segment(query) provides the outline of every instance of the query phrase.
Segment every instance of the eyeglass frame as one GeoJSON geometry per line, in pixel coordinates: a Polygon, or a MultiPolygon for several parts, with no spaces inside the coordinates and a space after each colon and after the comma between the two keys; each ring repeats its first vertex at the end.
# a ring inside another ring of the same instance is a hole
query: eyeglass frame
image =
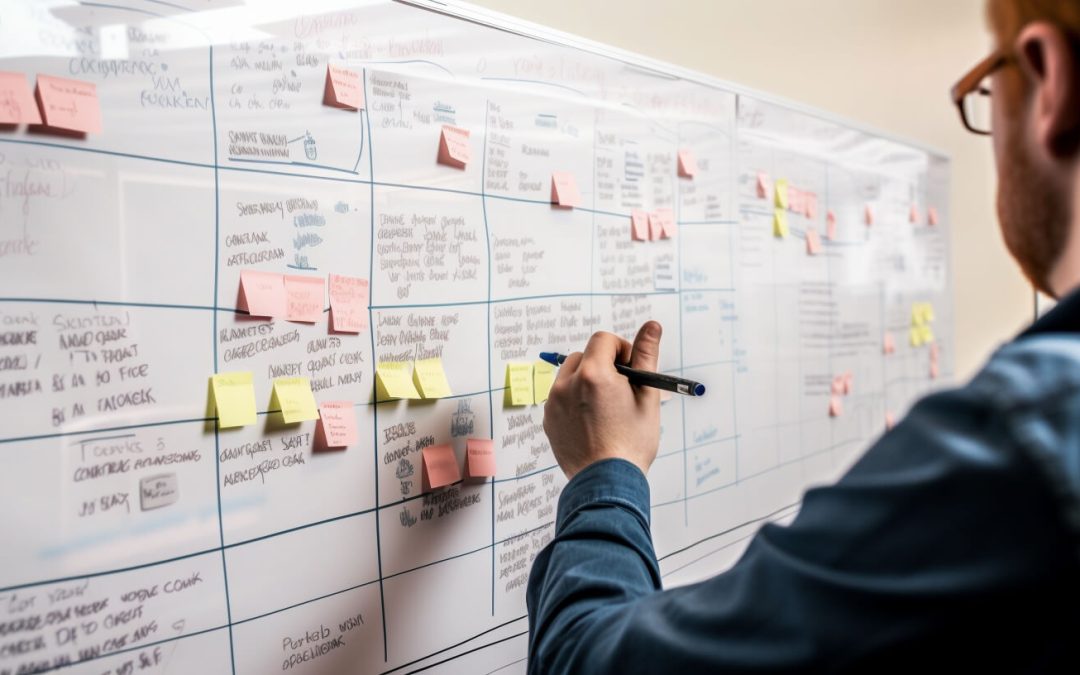
{"type": "Polygon", "coordinates": [[[1011,52],[1003,48],[999,48],[978,63],[953,86],[950,91],[951,98],[959,113],[963,125],[969,132],[979,135],[991,135],[992,131],[987,131],[974,127],[968,119],[964,106],[964,99],[969,95],[976,92],[987,96],[991,95],[991,90],[979,86],[984,79],[1002,67],[1013,61],[1014,57],[1011,52]]]}

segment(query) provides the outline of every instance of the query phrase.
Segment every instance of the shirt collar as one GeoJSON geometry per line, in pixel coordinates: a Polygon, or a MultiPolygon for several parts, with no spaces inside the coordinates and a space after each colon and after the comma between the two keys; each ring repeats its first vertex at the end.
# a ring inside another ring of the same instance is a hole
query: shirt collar
{"type": "Polygon", "coordinates": [[[1051,333],[1062,333],[1069,332],[1080,333],[1080,289],[1072,292],[1063,299],[1051,310],[1038,319],[1026,330],[1019,335],[1017,339],[1022,339],[1030,336],[1051,333]]]}

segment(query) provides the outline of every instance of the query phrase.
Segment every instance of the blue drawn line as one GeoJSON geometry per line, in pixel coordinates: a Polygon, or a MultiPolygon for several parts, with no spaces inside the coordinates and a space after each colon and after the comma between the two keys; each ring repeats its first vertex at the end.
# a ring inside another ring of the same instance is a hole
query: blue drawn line
{"type": "Polygon", "coordinates": [[[351,170],[331,166],[293,160],[286,161],[280,160],[271,160],[244,158],[237,158],[229,157],[227,161],[234,162],[264,164],[273,165],[296,166],[347,173],[351,175],[356,173],[351,170]]]}

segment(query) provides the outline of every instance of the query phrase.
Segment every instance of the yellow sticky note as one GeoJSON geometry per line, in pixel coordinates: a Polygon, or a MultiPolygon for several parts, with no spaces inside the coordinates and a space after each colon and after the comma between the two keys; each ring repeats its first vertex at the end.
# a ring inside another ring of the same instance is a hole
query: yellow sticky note
{"type": "Polygon", "coordinates": [[[541,403],[547,400],[556,375],[555,366],[544,361],[537,361],[533,366],[534,400],[537,404],[541,403]]]}
{"type": "Polygon", "coordinates": [[[789,232],[786,211],[777,207],[774,211],[773,226],[773,235],[778,238],[783,238],[787,236],[789,232]]]}
{"type": "Polygon", "coordinates": [[[427,399],[443,398],[453,395],[446,377],[441,358],[418,359],[414,364],[413,382],[421,397],[427,399]]]}
{"type": "Polygon", "coordinates": [[[273,380],[273,392],[271,402],[271,408],[280,410],[285,422],[290,424],[307,420],[315,420],[319,418],[318,408],[311,389],[309,379],[304,377],[280,377],[273,380]]]}
{"type": "Polygon", "coordinates": [[[909,339],[911,347],[918,347],[923,344],[921,328],[918,326],[913,326],[910,330],[909,335],[909,339]]]}
{"type": "Polygon", "coordinates": [[[925,322],[931,322],[935,320],[934,310],[932,304],[928,303],[923,303],[923,317],[925,322]]]}
{"type": "Polygon", "coordinates": [[[531,405],[534,401],[533,386],[533,365],[529,363],[508,363],[506,373],[506,385],[510,398],[510,405],[515,406],[531,405]]]}
{"type": "Polygon", "coordinates": [[[922,344],[930,344],[934,342],[935,338],[931,328],[929,325],[924,325],[919,328],[921,334],[922,344]]]}
{"type": "Polygon", "coordinates": [[[787,209],[789,205],[788,184],[787,180],[783,178],[776,180],[774,187],[775,201],[774,200],[775,206],[779,209],[787,209]]]}
{"type": "Polygon", "coordinates": [[[378,402],[393,399],[417,399],[422,398],[410,378],[408,363],[402,362],[381,362],[376,365],[376,394],[378,402]]]}
{"type": "Polygon", "coordinates": [[[256,404],[252,372],[229,372],[216,374],[211,377],[211,383],[214,401],[214,407],[217,413],[219,428],[230,428],[254,424],[256,420],[256,404]]]}

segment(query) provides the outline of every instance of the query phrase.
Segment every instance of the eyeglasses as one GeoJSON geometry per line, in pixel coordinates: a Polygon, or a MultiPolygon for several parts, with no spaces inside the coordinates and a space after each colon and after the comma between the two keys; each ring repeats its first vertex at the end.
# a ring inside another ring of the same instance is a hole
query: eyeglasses
{"type": "Polygon", "coordinates": [[[991,93],[989,77],[997,70],[1012,61],[1014,57],[1003,49],[999,49],[984,59],[955,84],[951,90],[951,97],[959,112],[963,124],[967,130],[980,135],[991,135],[991,93]]]}

